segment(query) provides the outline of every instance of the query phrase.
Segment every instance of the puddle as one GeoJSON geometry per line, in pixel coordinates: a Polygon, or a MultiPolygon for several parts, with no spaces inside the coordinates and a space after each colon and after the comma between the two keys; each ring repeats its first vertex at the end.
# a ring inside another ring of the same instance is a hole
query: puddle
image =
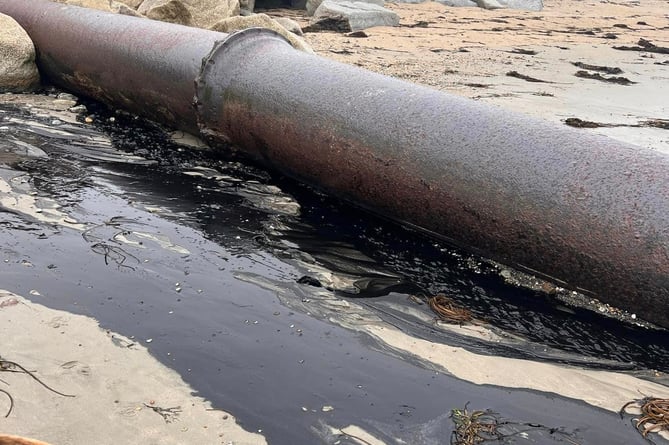
{"type": "MultiPolygon", "coordinates": [[[[638,388],[659,389],[669,368],[669,337],[666,332],[648,329],[565,304],[543,292],[507,284],[505,268],[360,211],[233,156],[181,144],[156,125],[87,102],[88,114],[54,117],[47,112],[49,96],[29,96],[43,102],[31,109],[0,99],[0,181],[0,277],[5,288],[52,307],[93,316],[106,326],[145,344],[156,357],[179,372],[202,396],[234,414],[247,430],[261,430],[271,443],[357,443],[355,437],[382,443],[443,443],[454,427],[447,414],[470,403],[477,409],[491,409],[518,425],[533,423],[566,430],[579,443],[599,444],[644,442],[635,429],[598,398],[545,396],[547,385],[521,386],[475,380],[455,368],[402,348],[399,335],[469,354],[494,369],[497,357],[540,364],[539,369],[555,371],[567,364],[601,377],[600,370],[612,371],[638,388]],[[460,326],[435,322],[435,314],[417,297],[444,294],[471,312],[480,324],[460,326]]],[[[611,382],[611,401],[627,394],[611,382]]]]}

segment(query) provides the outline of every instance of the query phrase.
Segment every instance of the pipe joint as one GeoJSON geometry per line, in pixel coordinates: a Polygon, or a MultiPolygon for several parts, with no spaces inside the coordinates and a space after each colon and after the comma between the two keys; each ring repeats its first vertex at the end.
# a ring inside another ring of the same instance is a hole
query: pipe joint
{"type": "Polygon", "coordinates": [[[268,50],[268,46],[283,45],[292,46],[287,39],[271,29],[255,27],[241,30],[230,34],[222,40],[216,42],[211,50],[202,60],[202,65],[199,73],[195,80],[195,95],[193,101],[200,135],[209,145],[216,146],[224,145],[229,147],[234,142],[226,128],[221,124],[227,120],[223,119],[224,109],[228,88],[233,80],[244,82],[243,79],[234,79],[228,65],[243,60],[244,56],[251,57],[261,57],[262,52],[268,50]]]}

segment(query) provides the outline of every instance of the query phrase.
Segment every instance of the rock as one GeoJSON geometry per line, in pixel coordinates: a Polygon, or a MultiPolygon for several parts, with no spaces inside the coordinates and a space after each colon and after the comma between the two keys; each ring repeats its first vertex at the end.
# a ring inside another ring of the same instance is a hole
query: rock
{"type": "Polygon", "coordinates": [[[435,0],[438,2],[443,4],[447,6],[458,7],[477,7],[478,5],[472,0],[435,0]]]}
{"type": "Polygon", "coordinates": [[[251,14],[253,15],[232,17],[222,20],[213,25],[210,29],[215,31],[227,33],[247,28],[256,27],[268,28],[278,33],[287,39],[291,44],[295,48],[309,53],[313,53],[313,51],[306,41],[289,31],[276,21],[265,14],[251,14]]]}
{"type": "Polygon", "coordinates": [[[283,27],[287,30],[294,34],[301,36],[304,35],[300,25],[296,21],[286,17],[276,17],[272,19],[274,20],[283,27]]]}
{"type": "Polygon", "coordinates": [[[535,11],[539,11],[543,9],[543,0],[499,0],[499,2],[505,5],[511,9],[519,9],[535,11]]]}
{"type": "Polygon", "coordinates": [[[313,16],[313,15],[320,4],[324,0],[307,0],[306,3],[306,7],[307,15],[309,16],[313,16]]]}
{"type": "Polygon", "coordinates": [[[399,17],[396,13],[376,4],[353,1],[340,1],[324,0],[315,12],[308,30],[334,30],[342,32],[347,32],[360,30],[376,26],[399,26],[399,17]]]}
{"type": "MultiPolygon", "coordinates": [[[[476,7],[476,6],[487,9],[498,9],[505,8],[538,11],[543,9],[543,4],[542,0],[435,0],[447,6],[462,7],[476,7]]],[[[416,3],[416,0],[395,0],[401,2],[416,3]]]]}
{"type": "Polygon", "coordinates": [[[166,22],[192,26],[193,18],[189,8],[180,0],[144,0],[139,7],[137,12],[151,19],[166,22]]]}
{"type": "Polygon", "coordinates": [[[221,20],[240,15],[240,0],[144,0],[138,9],[138,12],[152,19],[202,28],[209,28],[221,20]]]}
{"type": "Polygon", "coordinates": [[[83,7],[87,8],[100,10],[108,12],[111,12],[110,4],[110,0],[54,0],[57,2],[75,6],[83,7]]]}
{"type": "Polygon", "coordinates": [[[110,6],[112,11],[113,12],[118,14],[139,17],[143,16],[134,9],[128,5],[122,2],[116,1],[112,1],[110,6]]]}
{"type": "MultiPolygon", "coordinates": [[[[307,11],[307,15],[313,16],[323,0],[306,0],[306,5],[305,7],[307,11]]],[[[345,0],[348,1],[357,1],[359,2],[375,4],[379,6],[384,6],[385,2],[384,0],[345,0]]],[[[429,1],[427,0],[408,0],[408,2],[417,3],[423,1],[429,1]]],[[[336,2],[341,1],[345,1],[343,0],[330,0],[336,2]]]]}
{"type": "Polygon", "coordinates": [[[305,10],[306,6],[307,0],[290,0],[290,6],[292,9],[305,10]]]}
{"type": "Polygon", "coordinates": [[[253,12],[255,5],[255,0],[240,0],[240,14],[243,15],[248,15],[253,12]]]}
{"type": "Polygon", "coordinates": [[[475,0],[478,6],[482,8],[490,10],[501,9],[507,8],[507,6],[503,4],[502,4],[496,0],[475,0]]]}
{"type": "Polygon", "coordinates": [[[35,63],[35,48],[29,36],[18,24],[14,19],[0,13],[0,91],[5,92],[17,92],[29,90],[39,85],[40,76],[35,63]]]}
{"type": "MultiPolygon", "coordinates": [[[[118,3],[122,3],[126,5],[135,10],[140,6],[143,1],[144,0],[118,0],[118,3]]],[[[112,3],[117,3],[117,1],[112,1],[112,3]]]]}
{"type": "Polygon", "coordinates": [[[240,15],[240,0],[183,0],[184,3],[188,5],[193,18],[192,26],[203,28],[209,28],[221,20],[240,15]]]}

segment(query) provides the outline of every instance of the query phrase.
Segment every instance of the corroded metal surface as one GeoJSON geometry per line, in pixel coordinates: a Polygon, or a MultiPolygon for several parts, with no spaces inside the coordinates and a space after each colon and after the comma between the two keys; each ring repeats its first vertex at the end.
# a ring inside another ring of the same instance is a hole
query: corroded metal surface
{"type": "Polygon", "coordinates": [[[632,311],[658,324],[669,327],[669,156],[613,140],[554,125],[293,50],[286,42],[272,32],[253,30],[233,35],[221,44],[226,35],[96,13],[60,6],[63,12],[46,18],[35,11],[45,3],[0,0],[0,10],[16,17],[39,47],[41,68],[62,86],[192,131],[196,120],[210,142],[233,142],[244,151],[287,174],[391,218],[447,238],[497,260],[552,277],[566,286],[595,294],[604,301],[632,311]],[[192,80],[197,76],[197,119],[191,105],[192,80]],[[98,29],[70,31],[90,26],[91,14],[100,14],[98,29]],[[200,73],[198,58],[206,58],[200,73]]]}
{"type": "Polygon", "coordinates": [[[46,1],[25,1],[3,0],[0,5],[2,12],[14,17],[29,34],[36,46],[38,63],[42,75],[46,74],[53,83],[66,89],[143,115],[176,127],[197,131],[191,104],[194,93],[193,82],[199,71],[203,55],[207,53],[216,41],[225,38],[226,34],[122,15],[118,15],[46,1]]]}
{"type": "Polygon", "coordinates": [[[224,135],[258,158],[289,174],[380,213],[449,238],[486,255],[563,281],[566,285],[598,295],[607,302],[630,309],[666,327],[669,322],[666,309],[669,298],[669,156],[551,124],[297,52],[273,35],[250,33],[245,37],[238,34],[219,46],[202,73],[212,99],[200,107],[205,125],[213,135],[224,135]]]}

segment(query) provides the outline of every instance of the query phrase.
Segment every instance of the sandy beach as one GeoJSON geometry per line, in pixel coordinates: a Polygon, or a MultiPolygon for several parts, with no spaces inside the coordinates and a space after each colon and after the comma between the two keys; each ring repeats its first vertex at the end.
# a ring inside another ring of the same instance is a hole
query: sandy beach
{"type": "MultiPolygon", "coordinates": [[[[315,266],[309,253],[287,260],[287,251],[301,246],[288,243],[283,255],[243,251],[243,235],[257,243],[259,230],[248,208],[276,211],[263,226],[280,231],[282,217],[300,215],[300,204],[276,186],[268,193],[252,174],[255,189],[244,189],[236,178],[225,187],[240,188],[247,200],[242,204],[217,195],[212,218],[200,226],[189,221],[204,211],[188,206],[231,178],[213,169],[171,166],[172,189],[165,193],[125,185],[139,183],[153,164],[135,153],[112,154],[115,140],[90,129],[53,98],[10,95],[0,102],[18,107],[26,126],[55,144],[66,131],[83,133],[74,145],[95,144],[110,158],[85,159],[95,176],[72,186],[77,200],[67,201],[55,191],[50,198],[39,185],[47,173],[37,172],[34,179],[21,180],[29,174],[14,168],[20,160],[46,159],[47,153],[31,150],[41,145],[31,138],[27,153],[0,153],[0,205],[8,218],[2,234],[0,289],[0,416],[0,432],[35,438],[55,445],[114,444],[272,444],[266,428],[278,437],[295,437],[281,429],[307,431],[316,444],[370,444],[429,443],[449,425],[448,411],[461,401],[485,399],[486,390],[505,394],[489,403],[528,416],[541,403],[540,414],[560,424],[559,413],[575,412],[568,427],[588,429],[593,444],[610,429],[618,428],[609,443],[645,443],[628,419],[620,420],[617,413],[625,403],[648,396],[669,398],[666,369],[596,369],[588,366],[589,358],[570,353],[552,360],[505,357],[434,340],[434,334],[474,339],[484,345],[513,345],[523,342],[494,328],[440,324],[421,308],[412,313],[424,336],[390,322],[371,306],[336,294],[328,288],[294,284],[303,273],[345,281],[335,273],[315,266]],[[440,395],[427,413],[394,397],[391,414],[377,414],[382,408],[374,405],[389,388],[401,393],[403,384],[424,399],[438,388],[461,391],[451,401],[440,395]],[[245,208],[233,217],[223,218],[221,206],[245,208]],[[591,427],[578,409],[603,422],[591,427]],[[194,187],[187,200],[174,190],[194,187]],[[233,398],[246,392],[257,405],[233,398]],[[513,407],[512,394],[530,402],[513,407]],[[41,255],[47,241],[54,259],[41,255]],[[81,233],[96,234],[95,245],[81,233]],[[379,369],[393,376],[370,375],[379,369]],[[106,242],[103,260],[98,246],[106,242]],[[114,167],[122,180],[114,183],[114,167]],[[31,371],[35,379],[12,363],[31,371]]],[[[641,38],[660,47],[669,47],[669,2],[665,0],[633,1],[547,0],[543,12],[450,8],[434,2],[415,4],[387,3],[401,18],[400,28],[376,27],[355,36],[325,32],[304,35],[318,55],[562,124],[570,118],[602,125],[595,128],[581,128],[669,154],[669,54],[620,50],[615,46],[636,46],[641,38]],[[618,68],[627,85],[574,75],[584,69],[576,65],[618,68]]],[[[305,12],[281,9],[264,12],[308,24],[305,12]]],[[[399,313],[407,308],[386,302],[377,306],[399,313]]],[[[604,368],[610,362],[590,360],[604,368]]]]}

